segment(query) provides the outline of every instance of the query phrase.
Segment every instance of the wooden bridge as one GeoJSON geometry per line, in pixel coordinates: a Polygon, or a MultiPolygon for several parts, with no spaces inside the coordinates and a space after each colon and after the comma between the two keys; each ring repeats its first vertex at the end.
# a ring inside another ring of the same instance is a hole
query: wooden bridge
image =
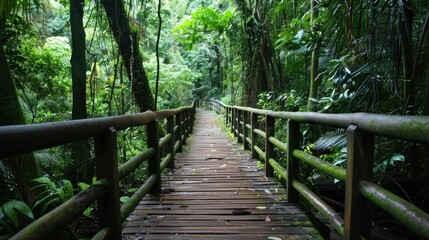
{"type": "Polygon", "coordinates": [[[429,240],[429,215],[418,207],[376,184],[372,178],[375,136],[388,137],[421,144],[429,144],[429,116],[394,116],[362,113],[344,114],[331,114],[271,111],[237,106],[229,106],[216,101],[207,100],[206,106],[220,114],[224,119],[225,126],[232,134],[234,143],[228,141],[225,133],[220,132],[218,124],[211,112],[196,108],[198,103],[176,109],[122,116],[42,124],[0,127],[0,159],[37,150],[61,145],[93,137],[97,182],[30,224],[9,239],[45,239],[59,229],[80,217],[85,209],[91,206],[98,208],[98,229],[91,239],[304,239],[330,238],[330,229],[345,239],[371,238],[372,220],[371,208],[377,207],[388,213],[417,237],[429,240]],[[300,125],[311,124],[347,129],[347,169],[336,166],[304,152],[299,141],[302,135],[300,125]],[[318,170],[345,183],[344,213],[335,211],[321,197],[306,186],[300,178],[300,169],[303,164],[318,170]],[[116,133],[134,126],[146,126],[147,149],[118,166],[116,133]],[[123,205],[119,201],[120,181],[134,171],[142,162],[147,162],[147,178],[135,193],[123,205]],[[301,203],[324,218],[331,228],[321,227],[309,211],[304,212],[301,203]],[[278,139],[275,131],[276,121],[287,127],[287,140],[278,139]],[[165,127],[166,135],[159,136],[161,123],[165,127]],[[256,159],[262,159],[264,168],[259,170],[256,159]],[[286,158],[286,164],[280,162],[280,158],[286,158]],[[284,185],[277,182],[278,177],[284,185]]]}
{"type": "Polygon", "coordinates": [[[125,239],[267,239],[271,237],[277,239],[315,239],[320,236],[302,210],[286,201],[286,193],[283,186],[265,177],[264,170],[257,167],[256,160],[252,158],[248,152],[244,152],[241,147],[228,141],[226,134],[222,133],[213,113],[206,110],[198,110],[193,134],[183,152],[177,155],[174,169],[164,173],[161,195],[147,195],[127,219],[123,229],[123,235],[125,239]]]}

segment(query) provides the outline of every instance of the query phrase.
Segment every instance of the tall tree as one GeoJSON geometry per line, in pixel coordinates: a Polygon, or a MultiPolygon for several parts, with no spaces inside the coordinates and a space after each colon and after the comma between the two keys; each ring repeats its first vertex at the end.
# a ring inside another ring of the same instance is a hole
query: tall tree
{"type": "Polygon", "coordinates": [[[246,71],[245,90],[247,96],[246,103],[249,106],[256,106],[258,99],[258,94],[265,91],[272,91],[272,76],[270,72],[273,54],[274,52],[269,34],[268,23],[268,9],[267,0],[260,3],[253,4],[243,0],[235,0],[236,5],[240,9],[242,16],[242,20],[244,28],[246,47],[246,52],[244,61],[247,63],[246,71]]]}
{"type": "Polygon", "coordinates": [[[129,19],[126,13],[123,0],[103,0],[102,3],[106,12],[111,30],[119,47],[119,51],[126,67],[128,77],[132,83],[132,90],[137,103],[141,111],[145,111],[149,109],[154,109],[154,99],[150,89],[148,78],[144,69],[142,57],[139,50],[139,42],[137,37],[137,33],[132,31],[129,24],[129,19]]]}
{"type": "MultiPolygon", "coordinates": [[[[85,42],[85,33],[83,24],[84,4],[84,0],[70,0],[70,23],[72,38],[71,72],[72,72],[73,105],[72,112],[72,119],[83,119],[87,118],[86,97],[86,65],[85,42]]],[[[87,183],[89,178],[87,168],[90,157],[90,148],[88,140],[83,140],[72,144],[72,151],[73,167],[77,170],[75,178],[73,180],[76,182],[82,181],[87,183]]]]}
{"type": "MultiPolygon", "coordinates": [[[[5,33],[6,23],[13,16],[11,13],[24,6],[28,6],[29,1],[24,1],[6,0],[4,1],[0,1],[0,78],[0,126],[7,125],[24,124],[26,123],[21,105],[19,101],[12,73],[10,69],[7,57],[5,53],[5,45],[8,40],[5,33]]],[[[40,176],[40,172],[39,167],[35,159],[33,154],[24,154],[26,155],[10,157],[6,159],[6,162],[12,170],[16,180],[17,180],[19,191],[27,202],[32,202],[35,196],[32,195],[30,191],[30,182],[31,180],[40,176]]]]}

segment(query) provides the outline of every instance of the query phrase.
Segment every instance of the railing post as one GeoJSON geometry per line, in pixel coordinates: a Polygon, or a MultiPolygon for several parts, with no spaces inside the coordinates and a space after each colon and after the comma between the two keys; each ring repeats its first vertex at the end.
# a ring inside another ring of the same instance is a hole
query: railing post
{"type": "Polygon", "coordinates": [[[154,153],[148,160],[148,176],[152,176],[150,175],[154,174],[158,177],[153,187],[150,191],[151,194],[157,194],[161,193],[161,186],[160,163],[160,156],[159,145],[158,124],[158,120],[155,120],[147,124],[147,136],[148,148],[152,148],[154,149],[154,153]]]}
{"type": "Polygon", "coordinates": [[[186,109],[185,112],[186,110],[186,116],[187,116],[185,120],[186,122],[186,130],[187,128],[186,135],[186,139],[190,134],[190,123],[191,113],[190,109],[186,109]]]}
{"type": "Polygon", "coordinates": [[[370,180],[372,177],[372,170],[374,159],[374,135],[360,130],[358,126],[354,125],[350,125],[347,130],[347,165],[346,172],[345,211],[344,215],[345,227],[345,239],[361,239],[360,236],[369,237],[371,228],[372,213],[371,212],[370,201],[360,194],[358,189],[358,185],[361,180],[370,180]]]}
{"type": "Polygon", "coordinates": [[[193,132],[194,124],[196,119],[197,109],[195,108],[194,107],[192,111],[191,126],[191,133],[193,132]]]}
{"type": "Polygon", "coordinates": [[[175,144],[179,139],[179,146],[177,150],[178,152],[182,152],[182,126],[181,122],[182,116],[182,112],[180,112],[175,115],[175,125],[178,126],[178,129],[175,135],[175,144]]]}
{"type": "Polygon", "coordinates": [[[251,149],[251,155],[254,159],[258,157],[258,155],[254,147],[256,144],[257,139],[257,135],[254,131],[257,127],[258,123],[257,116],[258,115],[253,112],[251,112],[251,149]]]}
{"type": "Polygon", "coordinates": [[[170,135],[171,133],[171,140],[167,143],[166,148],[166,152],[171,154],[172,156],[172,157],[168,165],[168,168],[173,169],[174,169],[175,165],[174,161],[175,159],[174,147],[175,143],[174,123],[174,115],[172,115],[167,118],[167,131],[170,135]]]}
{"type": "Polygon", "coordinates": [[[194,108],[191,108],[189,111],[189,116],[188,125],[189,129],[188,136],[193,132],[193,125],[195,114],[194,108]]]}
{"type": "Polygon", "coordinates": [[[181,114],[182,120],[182,125],[183,123],[182,130],[182,134],[183,132],[182,136],[183,136],[182,140],[182,144],[186,145],[186,141],[188,134],[188,128],[187,123],[188,113],[186,109],[185,108],[182,112],[182,116],[181,114]]]}
{"type": "Polygon", "coordinates": [[[192,133],[193,129],[192,122],[194,121],[192,120],[194,116],[193,109],[189,109],[188,112],[189,113],[188,116],[189,116],[188,121],[188,136],[192,133]]]}
{"type": "Polygon", "coordinates": [[[112,126],[101,135],[94,137],[96,166],[96,173],[97,179],[101,179],[106,178],[110,184],[109,190],[103,198],[98,201],[100,226],[101,228],[105,227],[109,227],[111,231],[111,235],[112,239],[121,239],[121,220],[119,196],[118,162],[117,155],[117,138],[116,131],[112,126]]]}
{"type": "Polygon", "coordinates": [[[230,110],[232,111],[231,116],[232,114],[231,121],[231,131],[233,134],[233,136],[236,136],[235,128],[236,120],[236,110],[237,109],[233,108],[230,110]]]}
{"type": "Polygon", "coordinates": [[[272,177],[274,171],[272,167],[269,162],[269,159],[273,157],[273,146],[269,140],[270,137],[274,136],[274,134],[275,118],[272,117],[268,115],[266,115],[266,121],[265,132],[266,136],[265,141],[265,157],[266,155],[265,162],[265,169],[266,177],[272,177]]]}
{"type": "Polygon", "coordinates": [[[246,126],[248,123],[248,113],[247,111],[243,111],[243,140],[244,150],[246,150],[250,149],[249,147],[249,143],[248,143],[246,138],[247,138],[249,131],[247,127],[246,126]]]}
{"type": "Polygon", "coordinates": [[[230,113],[229,114],[230,110],[229,107],[226,107],[225,110],[225,127],[227,127],[228,126],[230,113]]]}
{"type": "Polygon", "coordinates": [[[300,131],[300,124],[291,120],[288,120],[287,141],[287,151],[288,149],[287,156],[287,191],[288,201],[292,203],[298,203],[299,199],[299,194],[293,186],[293,181],[299,178],[299,159],[293,156],[293,151],[299,148],[300,144],[299,145],[300,131]]]}
{"type": "Polygon", "coordinates": [[[240,137],[240,133],[242,133],[242,126],[240,122],[241,122],[242,118],[242,110],[238,110],[237,108],[237,143],[242,143],[242,138],[240,137]]]}

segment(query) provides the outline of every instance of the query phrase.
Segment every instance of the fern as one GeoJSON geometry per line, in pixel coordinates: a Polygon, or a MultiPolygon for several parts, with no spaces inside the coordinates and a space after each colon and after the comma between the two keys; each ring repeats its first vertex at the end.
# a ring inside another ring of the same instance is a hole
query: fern
{"type": "Polygon", "coordinates": [[[63,203],[69,199],[74,195],[74,191],[72,183],[69,180],[65,179],[62,180],[58,183],[53,182],[50,178],[46,177],[37,178],[32,180],[37,185],[32,189],[40,188],[44,190],[43,192],[39,194],[36,198],[37,201],[33,207],[35,210],[39,205],[41,209],[41,213],[44,213],[48,209],[53,206],[63,203]]]}

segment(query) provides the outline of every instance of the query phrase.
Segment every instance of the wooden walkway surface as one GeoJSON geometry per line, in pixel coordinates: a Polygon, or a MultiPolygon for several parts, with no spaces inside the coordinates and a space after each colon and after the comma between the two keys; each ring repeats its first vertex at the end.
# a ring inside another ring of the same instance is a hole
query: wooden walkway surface
{"type": "Polygon", "coordinates": [[[239,146],[232,143],[227,138],[225,133],[221,132],[212,112],[198,109],[194,131],[182,153],[176,155],[176,169],[164,172],[162,180],[163,193],[158,196],[147,195],[140,203],[124,224],[123,233],[123,239],[272,239],[319,239],[320,235],[311,224],[303,211],[287,202],[284,187],[264,177],[264,171],[257,168],[256,160],[252,159],[248,153],[241,150],[239,146]]]}

